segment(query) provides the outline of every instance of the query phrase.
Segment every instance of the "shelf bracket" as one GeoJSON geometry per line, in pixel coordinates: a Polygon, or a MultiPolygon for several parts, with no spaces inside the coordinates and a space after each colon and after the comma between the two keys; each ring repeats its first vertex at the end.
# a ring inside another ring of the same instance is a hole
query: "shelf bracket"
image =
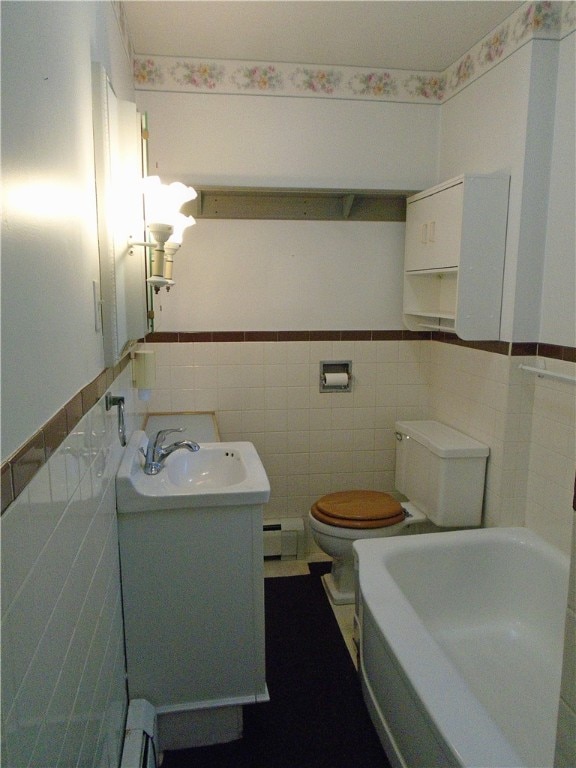
{"type": "Polygon", "coordinates": [[[342,201],[343,205],[343,218],[349,218],[350,212],[354,202],[355,197],[352,193],[344,196],[342,201]]]}

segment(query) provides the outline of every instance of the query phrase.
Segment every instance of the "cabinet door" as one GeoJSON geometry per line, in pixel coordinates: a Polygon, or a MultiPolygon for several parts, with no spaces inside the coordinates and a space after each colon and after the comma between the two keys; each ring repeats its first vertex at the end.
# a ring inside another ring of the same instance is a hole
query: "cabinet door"
{"type": "Polygon", "coordinates": [[[182,705],[183,709],[252,702],[265,694],[262,510],[257,505],[244,507],[198,508],[187,510],[162,510],[119,515],[120,542],[129,692],[131,698],[146,698],[157,707],[182,705]]]}
{"type": "Polygon", "coordinates": [[[430,198],[432,206],[430,213],[431,217],[428,223],[429,268],[435,269],[450,268],[459,266],[461,241],[463,201],[463,184],[459,184],[442,191],[430,198]]]}
{"type": "Polygon", "coordinates": [[[456,268],[459,263],[463,201],[463,184],[460,183],[408,204],[407,210],[405,266],[407,271],[434,269],[456,268]]]}
{"type": "Polygon", "coordinates": [[[433,195],[408,203],[406,217],[405,252],[405,270],[410,271],[427,269],[430,248],[428,242],[428,223],[432,217],[433,201],[433,195]]]}

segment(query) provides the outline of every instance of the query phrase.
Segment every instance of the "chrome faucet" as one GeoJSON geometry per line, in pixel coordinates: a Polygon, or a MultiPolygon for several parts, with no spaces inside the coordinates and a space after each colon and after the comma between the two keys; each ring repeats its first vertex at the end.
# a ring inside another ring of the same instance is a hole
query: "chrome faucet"
{"type": "Polygon", "coordinates": [[[177,441],[167,446],[161,445],[169,433],[182,432],[183,428],[162,430],[158,431],[154,440],[149,440],[147,450],[140,448],[140,451],[145,458],[144,472],[149,475],[153,475],[157,474],[162,470],[165,460],[170,454],[179,449],[183,448],[195,453],[201,448],[196,442],[189,440],[185,440],[177,441]]]}

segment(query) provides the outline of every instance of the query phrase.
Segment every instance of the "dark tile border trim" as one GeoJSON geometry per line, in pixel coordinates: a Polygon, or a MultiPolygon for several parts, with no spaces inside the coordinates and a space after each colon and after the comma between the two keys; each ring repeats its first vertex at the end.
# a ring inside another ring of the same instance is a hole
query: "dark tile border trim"
{"type": "Polygon", "coordinates": [[[477,341],[463,340],[453,334],[440,332],[432,332],[432,340],[453,345],[481,350],[499,354],[508,355],[510,350],[510,343],[501,341],[477,341]]]}
{"type": "Polygon", "coordinates": [[[8,506],[24,489],[37,472],[48,460],[58,447],[73,430],[82,417],[93,407],[129,363],[130,358],[127,354],[116,366],[107,368],[75,395],[36,433],[1,466],[1,509],[2,515],[8,506]]]}
{"type": "Polygon", "coordinates": [[[403,330],[304,330],[302,331],[241,331],[187,332],[156,332],[147,334],[142,341],[153,343],[219,342],[263,342],[310,341],[327,341],[422,340],[429,340],[433,335],[429,332],[415,332],[403,330]]]}
{"type": "Polygon", "coordinates": [[[576,363],[576,348],[572,347],[548,344],[544,343],[489,341],[469,341],[463,340],[451,334],[445,333],[431,332],[432,340],[455,345],[501,354],[513,356],[536,356],[576,363]]]}
{"type": "MultiPolygon", "coordinates": [[[[158,332],[147,334],[143,341],[154,343],[217,342],[249,342],[327,341],[430,340],[511,356],[531,355],[576,362],[576,348],[542,343],[513,343],[497,341],[465,341],[451,334],[436,332],[417,332],[402,330],[309,330],[305,331],[272,331],[158,332]]],[[[36,433],[11,457],[1,465],[1,513],[5,510],[25,488],[35,474],[46,462],[80,420],[97,402],[129,363],[130,355],[126,355],[117,365],[106,369],[72,398],[36,433]]]]}
{"type": "MultiPolygon", "coordinates": [[[[525,353],[521,352],[520,354],[535,354],[539,356],[571,362],[576,362],[576,348],[549,344],[538,343],[536,353],[525,353]]],[[[515,354],[513,350],[511,354],[515,354]]]]}

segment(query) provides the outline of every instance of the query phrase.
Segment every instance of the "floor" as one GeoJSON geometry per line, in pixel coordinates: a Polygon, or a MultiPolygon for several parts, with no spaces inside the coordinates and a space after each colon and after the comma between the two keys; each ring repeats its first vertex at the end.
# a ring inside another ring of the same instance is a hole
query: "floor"
{"type": "MultiPolygon", "coordinates": [[[[330,558],[321,554],[313,554],[306,560],[265,560],[264,569],[265,578],[304,575],[309,575],[308,562],[329,561],[330,558]]],[[[334,605],[326,595],[337,620],[341,632],[353,662],[357,669],[357,650],[353,639],[354,619],[354,605],[334,605]]]]}
{"type": "Polygon", "coordinates": [[[264,571],[266,578],[267,676],[271,699],[264,704],[244,708],[243,739],[202,747],[169,751],[164,754],[164,768],[348,768],[361,765],[365,768],[391,768],[364,703],[359,679],[356,671],[356,651],[352,641],[354,605],[333,606],[316,576],[310,576],[309,563],[331,561],[328,557],[312,552],[302,560],[265,561],[264,571]],[[331,611],[336,616],[336,626],[330,619],[331,611]],[[338,635],[338,626],[345,642],[343,646],[338,635]]]}

